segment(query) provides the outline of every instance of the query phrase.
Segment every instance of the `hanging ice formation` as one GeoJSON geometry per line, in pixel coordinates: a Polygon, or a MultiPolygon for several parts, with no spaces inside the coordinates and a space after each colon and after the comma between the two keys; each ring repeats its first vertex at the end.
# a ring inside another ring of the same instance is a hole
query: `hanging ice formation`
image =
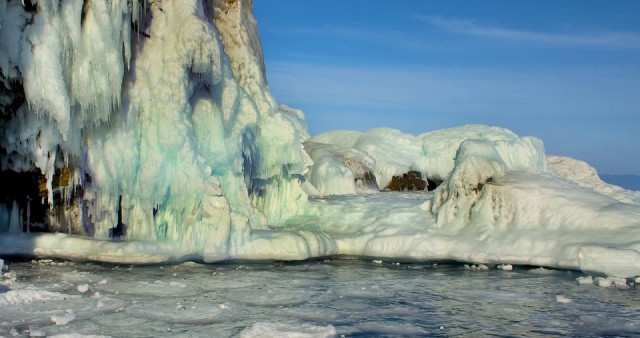
{"type": "Polygon", "coordinates": [[[4,84],[2,100],[17,109],[3,111],[2,144],[2,171],[24,172],[35,170],[44,176],[45,203],[53,206],[56,189],[81,190],[52,221],[57,223],[62,215],[78,232],[101,238],[107,237],[110,229],[118,224],[118,212],[127,226],[126,239],[169,241],[180,243],[185,254],[202,251],[205,241],[225,254],[228,236],[240,237],[248,228],[265,229],[269,223],[278,223],[294,212],[306,196],[301,188],[302,174],[310,162],[300,143],[308,137],[302,112],[276,105],[266,84],[261,48],[251,10],[251,1],[154,1],[96,0],[39,1],[31,7],[24,6],[21,1],[0,0],[0,67],[4,84]],[[64,168],[70,168],[72,173],[64,187],[55,186],[56,175],[64,168]],[[24,88],[24,100],[14,94],[24,88]]]}

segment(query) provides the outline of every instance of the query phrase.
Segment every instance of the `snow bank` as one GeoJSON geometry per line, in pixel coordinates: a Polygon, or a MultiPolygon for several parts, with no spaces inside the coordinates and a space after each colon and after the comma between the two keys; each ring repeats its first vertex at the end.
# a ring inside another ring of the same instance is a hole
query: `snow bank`
{"type": "Polygon", "coordinates": [[[154,241],[141,241],[119,242],[96,240],[69,236],[64,234],[24,234],[0,235],[0,254],[9,255],[56,257],[74,260],[88,260],[118,263],[153,263],[177,261],[183,259],[179,255],[179,251],[175,243],[161,243],[154,241]]]}
{"type": "Polygon", "coordinates": [[[57,315],[51,316],[51,321],[56,325],[62,326],[66,325],[72,321],[76,318],[75,313],[70,309],[69,309],[65,311],[66,313],[62,315],[57,315]]]}
{"type": "Polygon", "coordinates": [[[464,226],[466,222],[476,217],[492,218],[499,222],[511,219],[514,215],[504,214],[497,214],[508,208],[509,199],[500,199],[498,195],[491,196],[492,183],[498,180],[509,172],[539,173],[545,171],[547,167],[543,144],[539,139],[528,137],[524,137],[511,140],[490,141],[486,140],[467,140],[460,145],[455,158],[455,166],[448,179],[436,192],[432,205],[432,212],[437,215],[439,226],[464,226]]]}
{"type": "Polygon", "coordinates": [[[391,182],[393,176],[399,176],[410,171],[416,171],[422,174],[423,179],[445,180],[453,170],[456,153],[465,140],[508,141],[518,139],[517,135],[506,129],[481,125],[467,125],[465,126],[426,133],[417,136],[386,128],[376,128],[363,133],[354,131],[339,130],[323,133],[310,138],[305,144],[305,148],[314,162],[306,176],[318,189],[323,195],[341,195],[376,191],[376,186],[371,184],[365,189],[358,185],[365,173],[369,172],[373,174],[378,190],[383,189],[391,182]]]}
{"type": "Polygon", "coordinates": [[[600,179],[596,170],[585,162],[567,157],[555,156],[548,156],[549,170],[556,173],[561,176],[574,182],[583,187],[591,189],[601,194],[609,196],[621,202],[627,203],[640,204],[640,191],[630,191],[614,185],[608,184],[600,179]]]}

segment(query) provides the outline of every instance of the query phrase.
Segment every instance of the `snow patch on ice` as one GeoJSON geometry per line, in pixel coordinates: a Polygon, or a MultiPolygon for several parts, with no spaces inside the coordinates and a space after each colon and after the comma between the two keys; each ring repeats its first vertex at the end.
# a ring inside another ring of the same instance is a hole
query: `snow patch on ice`
{"type": "Polygon", "coordinates": [[[75,296],[68,295],[64,294],[40,290],[19,289],[17,290],[11,290],[4,293],[0,293],[0,305],[5,305],[28,304],[37,301],[62,300],[69,298],[74,298],[75,296]]]}
{"type": "Polygon", "coordinates": [[[572,300],[563,295],[556,295],[556,302],[558,303],[567,304],[572,302],[572,300]]]}
{"type": "Polygon", "coordinates": [[[62,315],[55,315],[51,317],[51,321],[56,325],[62,326],[66,325],[72,321],[76,318],[74,311],[70,309],[66,309],[66,314],[62,315]]]}
{"type": "Polygon", "coordinates": [[[321,326],[309,324],[296,324],[274,323],[267,323],[259,322],[254,324],[249,328],[242,331],[239,336],[242,337],[278,337],[303,338],[309,337],[337,337],[337,330],[331,325],[325,326],[321,326]]]}

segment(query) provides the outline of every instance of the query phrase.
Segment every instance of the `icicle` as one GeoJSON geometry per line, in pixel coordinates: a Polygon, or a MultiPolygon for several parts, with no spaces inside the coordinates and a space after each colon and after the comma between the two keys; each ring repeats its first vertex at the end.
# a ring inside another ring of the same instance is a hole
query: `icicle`
{"type": "Polygon", "coordinates": [[[9,227],[9,232],[12,233],[18,233],[22,232],[22,225],[19,207],[18,202],[14,200],[10,216],[9,227]]]}
{"type": "Polygon", "coordinates": [[[55,172],[55,168],[56,152],[53,152],[49,154],[49,159],[47,171],[45,175],[47,181],[46,185],[48,194],[48,203],[51,210],[53,210],[53,179],[55,172]]]}
{"type": "Polygon", "coordinates": [[[30,222],[31,210],[30,206],[31,202],[31,197],[29,196],[27,196],[27,206],[26,215],[27,219],[26,224],[26,229],[29,234],[30,231],[30,222]]]}

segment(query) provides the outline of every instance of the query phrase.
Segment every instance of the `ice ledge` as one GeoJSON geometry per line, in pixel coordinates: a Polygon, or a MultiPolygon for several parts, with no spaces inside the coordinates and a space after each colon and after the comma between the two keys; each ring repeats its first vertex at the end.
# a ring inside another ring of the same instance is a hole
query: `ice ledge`
{"type": "Polygon", "coordinates": [[[7,256],[47,257],[73,260],[92,261],[110,263],[133,264],[151,264],[169,262],[177,262],[185,260],[185,257],[178,257],[175,253],[179,251],[174,243],[166,243],[139,241],[118,242],[76,237],[64,234],[32,233],[23,233],[19,234],[0,234],[0,255],[7,256]]]}
{"type": "MultiPolygon", "coordinates": [[[[600,274],[620,278],[630,278],[640,275],[640,252],[632,249],[617,249],[596,245],[569,245],[538,256],[525,252],[517,254],[508,250],[501,254],[484,243],[475,247],[468,242],[451,238],[449,242],[445,241],[443,236],[393,236],[381,234],[377,237],[372,236],[360,241],[364,246],[345,250],[345,241],[352,245],[359,241],[349,235],[337,238],[321,233],[282,230],[282,231],[258,231],[244,244],[233,249],[234,253],[227,260],[298,260],[339,255],[348,255],[352,257],[395,259],[418,261],[435,261],[450,260],[464,263],[497,265],[502,264],[538,266],[548,268],[579,270],[591,274],[600,274]],[[406,251],[410,248],[421,247],[426,250],[406,251]]],[[[35,234],[0,234],[0,256],[14,256],[41,257],[123,264],[149,264],[174,263],[192,260],[200,261],[208,259],[201,254],[177,256],[178,249],[174,244],[142,241],[117,242],[75,237],[64,234],[35,234]]]]}

